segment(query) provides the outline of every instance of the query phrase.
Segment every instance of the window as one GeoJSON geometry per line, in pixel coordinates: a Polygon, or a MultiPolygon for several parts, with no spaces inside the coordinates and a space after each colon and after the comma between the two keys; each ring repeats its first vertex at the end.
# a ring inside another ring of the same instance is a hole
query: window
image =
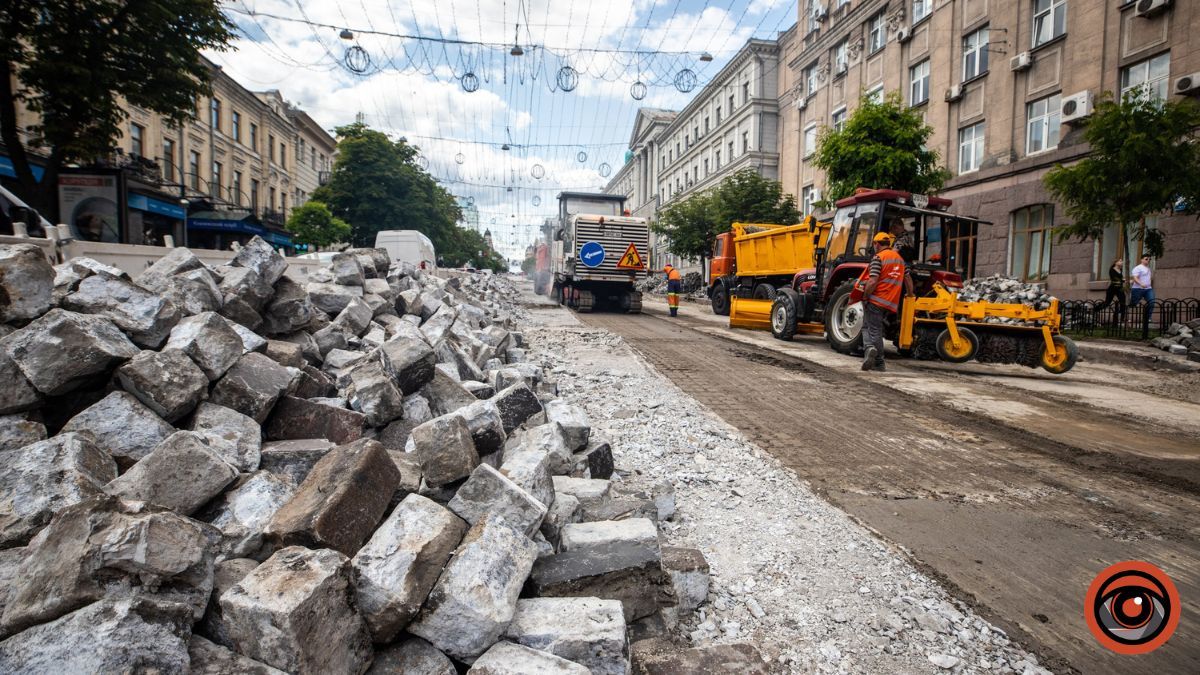
{"type": "Polygon", "coordinates": [[[715,122],[718,126],[721,122],[722,116],[722,110],[720,106],[721,105],[717,105],[715,109],[715,115],[716,117],[715,122]]]}
{"type": "Polygon", "coordinates": [[[810,33],[819,29],[821,20],[823,7],[820,0],[808,0],[807,4],[808,6],[807,12],[808,18],[807,26],[810,33]]]}
{"type": "Polygon", "coordinates": [[[1061,94],[1056,94],[1027,104],[1027,144],[1026,153],[1030,155],[1056,148],[1060,137],[1061,94]]]}
{"type": "Polygon", "coordinates": [[[130,154],[139,157],[144,156],[143,145],[144,127],[140,125],[131,123],[130,128],[130,154]]]}
{"type": "Polygon", "coordinates": [[[884,47],[886,42],[886,25],[884,12],[880,12],[868,20],[868,32],[867,49],[869,54],[873,54],[884,47]]]}
{"type": "Polygon", "coordinates": [[[1108,280],[1108,270],[1117,258],[1124,259],[1127,271],[1139,260],[1144,251],[1144,230],[1158,230],[1158,215],[1151,215],[1140,221],[1131,223],[1123,227],[1113,224],[1106,226],[1095,242],[1093,266],[1093,280],[1108,280]],[[1142,237],[1136,234],[1142,230],[1142,237]]]}
{"type": "Polygon", "coordinates": [[[847,110],[843,107],[833,112],[831,118],[831,125],[835,131],[841,131],[845,125],[847,114],[847,110]]]}
{"type": "Polygon", "coordinates": [[[743,153],[749,152],[750,148],[749,137],[748,131],[744,131],[742,134],[742,141],[743,153]]]}
{"type": "Polygon", "coordinates": [[[221,103],[218,99],[214,98],[211,101],[211,107],[210,124],[213,130],[219,131],[221,127],[220,124],[220,117],[221,103]]]}
{"type": "Polygon", "coordinates": [[[191,150],[189,157],[189,185],[194,189],[199,190],[200,153],[191,150]]]}
{"type": "Polygon", "coordinates": [[[286,144],[281,142],[279,149],[279,162],[280,166],[286,169],[286,144]]]}
{"type": "Polygon", "coordinates": [[[175,179],[175,141],[168,139],[164,139],[162,148],[163,158],[163,176],[165,180],[173,182],[175,179]]]}
{"type": "Polygon", "coordinates": [[[254,179],[251,179],[250,184],[250,206],[253,211],[257,212],[259,205],[259,188],[260,184],[258,180],[254,179]]]}
{"type": "Polygon", "coordinates": [[[988,60],[989,28],[984,27],[968,35],[963,38],[963,81],[968,81],[988,71],[988,60]]]}
{"type": "Polygon", "coordinates": [[[735,96],[730,93],[728,101],[728,113],[732,116],[735,106],[735,96]]]}
{"type": "Polygon", "coordinates": [[[930,63],[927,59],[910,68],[910,105],[914,106],[922,104],[928,100],[929,96],[930,63]]]}
{"type": "Polygon", "coordinates": [[[749,103],[750,99],[750,87],[749,82],[743,82],[742,86],[743,104],[749,103]]]}
{"type": "Polygon", "coordinates": [[[273,162],[276,156],[275,153],[275,136],[268,134],[268,146],[269,160],[273,162]]]}
{"type": "Polygon", "coordinates": [[[1035,0],[1033,24],[1033,47],[1037,47],[1065,34],[1066,28],[1066,0],[1035,0]]]}
{"type": "Polygon", "coordinates": [[[721,152],[719,149],[715,151],[715,164],[716,170],[720,171],[721,165],[721,152]]]}
{"type": "Polygon", "coordinates": [[[816,149],[818,133],[816,124],[810,124],[804,129],[803,154],[805,158],[812,156],[816,149]]]}
{"type": "Polygon", "coordinates": [[[249,127],[249,146],[253,151],[258,152],[258,126],[252,122],[249,127]]]}
{"type": "Polygon", "coordinates": [[[281,191],[280,196],[280,211],[285,217],[287,210],[288,196],[286,192],[281,191]]]}
{"type": "Polygon", "coordinates": [[[959,130],[959,174],[966,173],[979,170],[985,150],[985,124],[981,122],[959,130]]]}
{"type": "Polygon", "coordinates": [[[693,170],[693,176],[692,181],[693,183],[698,181],[699,179],[699,167],[694,165],[693,170]]]}
{"type": "Polygon", "coordinates": [[[236,111],[231,111],[231,132],[234,140],[241,142],[241,117],[240,113],[236,111]]]}
{"type": "Polygon", "coordinates": [[[710,172],[710,168],[709,159],[705,158],[707,159],[704,159],[704,174],[706,178],[708,176],[710,172]]]}
{"type": "Polygon", "coordinates": [[[309,147],[310,155],[310,164],[312,169],[317,170],[317,156],[315,148],[309,147]]]}
{"type": "Polygon", "coordinates": [[[850,0],[836,0],[835,9],[840,9],[849,5],[850,0]]]}
{"type": "Polygon", "coordinates": [[[835,75],[845,73],[848,68],[848,39],[843,39],[834,47],[833,54],[833,66],[835,75]]]}
{"type": "Polygon", "coordinates": [[[1169,51],[1125,68],[1121,72],[1121,94],[1122,98],[1131,93],[1148,96],[1152,99],[1161,101],[1167,99],[1170,67],[1169,51]]]}
{"type": "Polygon", "coordinates": [[[877,104],[883,102],[884,98],[884,89],[882,83],[872,88],[867,92],[867,97],[869,101],[877,104]]]}
{"type": "Polygon", "coordinates": [[[803,217],[813,212],[813,205],[815,193],[815,187],[810,185],[802,188],[801,197],[801,216],[803,217]]]}
{"type": "Polygon", "coordinates": [[[216,160],[212,162],[209,190],[209,194],[215,197],[220,197],[220,191],[223,183],[222,178],[222,164],[216,160]]]}
{"type": "Polygon", "coordinates": [[[276,188],[272,186],[269,189],[269,211],[275,211],[276,205],[276,188]]]}
{"type": "Polygon", "coordinates": [[[234,171],[229,191],[231,199],[234,203],[240,206],[242,203],[241,199],[242,191],[241,191],[243,175],[241,171],[234,171]]]}
{"type": "Polygon", "coordinates": [[[804,70],[805,92],[804,92],[806,96],[812,96],[815,92],[818,86],[818,78],[817,74],[818,68],[818,63],[813,63],[804,70]]]}
{"type": "Polygon", "coordinates": [[[931,12],[932,0],[913,0],[912,24],[915,24],[928,16],[931,12]]]}
{"type": "Polygon", "coordinates": [[[734,145],[733,141],[728,141],[728,156],[730,161],[732,162],[734,158],[734,145]]]}
{"type": "Polygon", "coordinates": [[[1011,271],[1012,275],[1025,281],[1037,281],[1046,279],[1050,268],[1053,213],[1053,206],[1048,204],[1027,207],[1014,212],[1010,241],[1011,271]]]}
{"type": "Polygon", "coordinates": [[[697,141],[699,140],[700,136],[699,130],[699,126],[698,124],[694,127],[693,131],[693,135],[692,138],[697,141]]]}
{"type": "Polygon", "coordinates": [[[704,119],[704,133],[707,134],[710,130],[710,118],[706,116],[704,119]]]}

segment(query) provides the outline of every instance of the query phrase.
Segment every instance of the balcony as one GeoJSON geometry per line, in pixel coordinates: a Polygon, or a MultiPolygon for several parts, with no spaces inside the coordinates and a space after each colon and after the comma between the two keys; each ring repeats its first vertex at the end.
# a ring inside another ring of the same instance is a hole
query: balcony
{"type": "Polygon", "coordinates": [[[331,171],[319,171],[318,174],[318,181],[319,185],[326,185],[330,181],[331,177],[331,171]]]}
{"type": "Polygon", "coordinates": [[[265,209],[260,212],[260,220],[266,225],[284,228],[286,223],[286,218],[284,212],[274,211],[265,209]]]}

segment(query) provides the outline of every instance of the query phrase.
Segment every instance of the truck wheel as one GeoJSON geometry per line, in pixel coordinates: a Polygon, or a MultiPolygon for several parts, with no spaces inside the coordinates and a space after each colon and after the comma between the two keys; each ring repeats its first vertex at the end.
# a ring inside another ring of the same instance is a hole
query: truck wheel
{"type": "Polygon", "coordinates": [[[952,363],[964,363],[975,357],[979,346],[979,340],[973,331],[965,327],[961,327],[957,329],[963,344],[956,348],[952,341],[949,329],[943,330],[939,335],[935,344],[938,355],[944,361],[952,363]]]}
{"type": "Polygon", "coordinates": [[[790,288],[783,288],[778,291],[772,305],[770,317],[772,335],[778,339],[790,342],[795,333],[797,320],[797,302],[798,294],[790,288]]]}
{"type": "Polygon", "coordinates": [[[864,306],[862,302],[850,303],[849,299],[856,280],[851,279],[845,282],[834,291],[827,304],[825,315],[825,332],[827,341],[834,350],[843,354],[850,354],[861,349],[864,318],[864,306]]]}
{"type": "Polygon", "coordinates": [[[1062,374],[1070,370],[1076,363],[1078,359],[1078,350],[1074,341],[1064,335],[1054,335],[1053,341],[1058,349],[1057,355],[1052,356],[1047,353],[1043,343],[1040,361],[1041,367],[1052,374],[1062,374]]]}
{"type": "Polygon", "coordinates": [[[730,311],[730,302],[728,288],[724,282],[717,282],[714,286],[711,293],[711,300],[712,310],[714,314],[722,316],[728,316],[730,311]]]}
{"type": "Polygon", "coordinates": [[[753,292],[753,299],[773,300],[776,295],[776,289],[768,283],[763,282],[755,285],[753,292]]]}

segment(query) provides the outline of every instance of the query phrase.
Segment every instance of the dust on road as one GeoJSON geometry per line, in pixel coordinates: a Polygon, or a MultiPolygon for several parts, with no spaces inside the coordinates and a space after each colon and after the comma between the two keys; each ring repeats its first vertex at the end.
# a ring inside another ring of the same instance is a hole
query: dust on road
{"type": "MultiPolygon", "coordinates": [[[[676,322],[652,315],[579,315],[584,323],[617,332],[665,375],[807,480],[824,496],[887,539],[911,551],[914,558],[992,620],[1035,645],[1047,666],[1059,671],[1200,672],[1200,643],[1195,639],[1200,623],[1186,608],[1200,606],[1200,502],[1195,484],[1197,452],[1187,453],[1189,438],[1175,433],[1163,436],[1183,451],[1168,459],[1075,447],[1037,429],[1020,430],[965,406],[947,405],[948,395],[886,387],[853,373],[700,332],[699,320],[676,322]],[[1160,650],[1131,662],[1102,649],[1089,634],[1082,616],[1083,595],[1093,575],[1112,563],[1132,559],[1148,560],[1162,567],[1177,584],[1185,609],[1175,638],[1160,650]]],[[[1096,439],[1119,431],[1127,444],[1129,422],[1063,399],[1054,401],[1063,426],[1074,425],[1096,439]]],[[[1040,398],[1019,389],[983,385],[997,400],[1041,407],[1040,398]]],[[[948,388],[954,389],[954,373],[947,373],[948,388]]]]}

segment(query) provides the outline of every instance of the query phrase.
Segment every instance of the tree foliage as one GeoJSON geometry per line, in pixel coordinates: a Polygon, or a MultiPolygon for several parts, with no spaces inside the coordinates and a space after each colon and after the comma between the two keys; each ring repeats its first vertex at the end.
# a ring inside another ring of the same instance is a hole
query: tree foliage
{"type": "Polygon", "coordinates": [[[905,106],[898,92],[893,92],[880,102],[867,95],[862,96],[858,106],[840,131],[828,126],[820,133],[815,154],[816,165],[826,172],[827,192],[820,206],[827,207],[839,199],[852,195],[858,187],[899,190],[921,194],[939,191],[951,174],[941,165],[938,153],[924,147],[934,131],[917,112],[905,106]]]}
{"type": "Polygon", "coordinates": [[[88,162],[110,153],[126,116],[120,100],[177,121],[195,112],[196,97],[209,95],[210,70],[199,54],[204,49],[224,49],[231,38],[233,27],[214,0],[173,0],[114,2],[110,0],[58,0],[37,2],[19,1],[0,3],[0,53],[5,64],[0,72],[0,137],[5,143],[24,193],[47,215],[57,213],[57,173],[66,162],[88,162]],[[48,148],[45,176],[40,184],[34,179],[29,156],[23,146],[48,148]],[[40,121],[26,128],[24,138],[17,124],[17,110],[23,105],[40,116],[40,121]]]}
{"type": "MultiPolygon", "coordinates": [[[[1045,176],[1044,183],[1050,193],[1061,203],[1072,222],[1056,229],[1060,238],[1096,239],[1111,225],[1125,226],[1140,223],[1146,216],[1172,210],[1180,200],[1184,213],[1200,214],[1200,141],[1195,134],[1200,125],[1200,106],[1189,100],[1160,101],[1138,93],[1132,93],[1119,102],[1108,94],[1098,101],[1083,134],[1092,151],[1088,157],[1070,166],[1058,165],[1045,176]]],[[[1163,242],[1159,233],[1135,226],[1129,234],[1146,240],[1146,250],[1160,257],[1163,242]]]]}
{"type": "Polygon", "coordinates": [[[798,222],[800,218],[793,196],[783,192],[781,183],[763,177],[753,169],[743,169],[728,177],[714,188],[671,203],[661,213],[657,222],[651,225],[655,232],[666,237],[668,251],[675,255],[689,259],[705,259],[709,257],[717,234],[729,231],[733,222],[756,222],[790,224],[798,222]]]}
{"type": "Polygon", "coordinates": [[[457,260],[485,249],[481,235],[458,227],[461,211],[455,199],[417,164],[418,149],[403,140],[393,141],[383,133],[358,123],[337,128],[338,152],[329,182],[314,191],[312,198],[327,204],[333,213],[349,223],[354,246],[373,246],[377,232],[384,230],[417,230],[429,237],[440,257],[457,260]]]}
{"type": "Polygon", "coordinates": [[[287,222],[287,229],[292,232],[296,241],[316,247],[327,247],[333,244],[347,242],[352,231],[348,223],[334,216],[325,204],[315,201],[310,201],[292,210],[287,222]]]}

